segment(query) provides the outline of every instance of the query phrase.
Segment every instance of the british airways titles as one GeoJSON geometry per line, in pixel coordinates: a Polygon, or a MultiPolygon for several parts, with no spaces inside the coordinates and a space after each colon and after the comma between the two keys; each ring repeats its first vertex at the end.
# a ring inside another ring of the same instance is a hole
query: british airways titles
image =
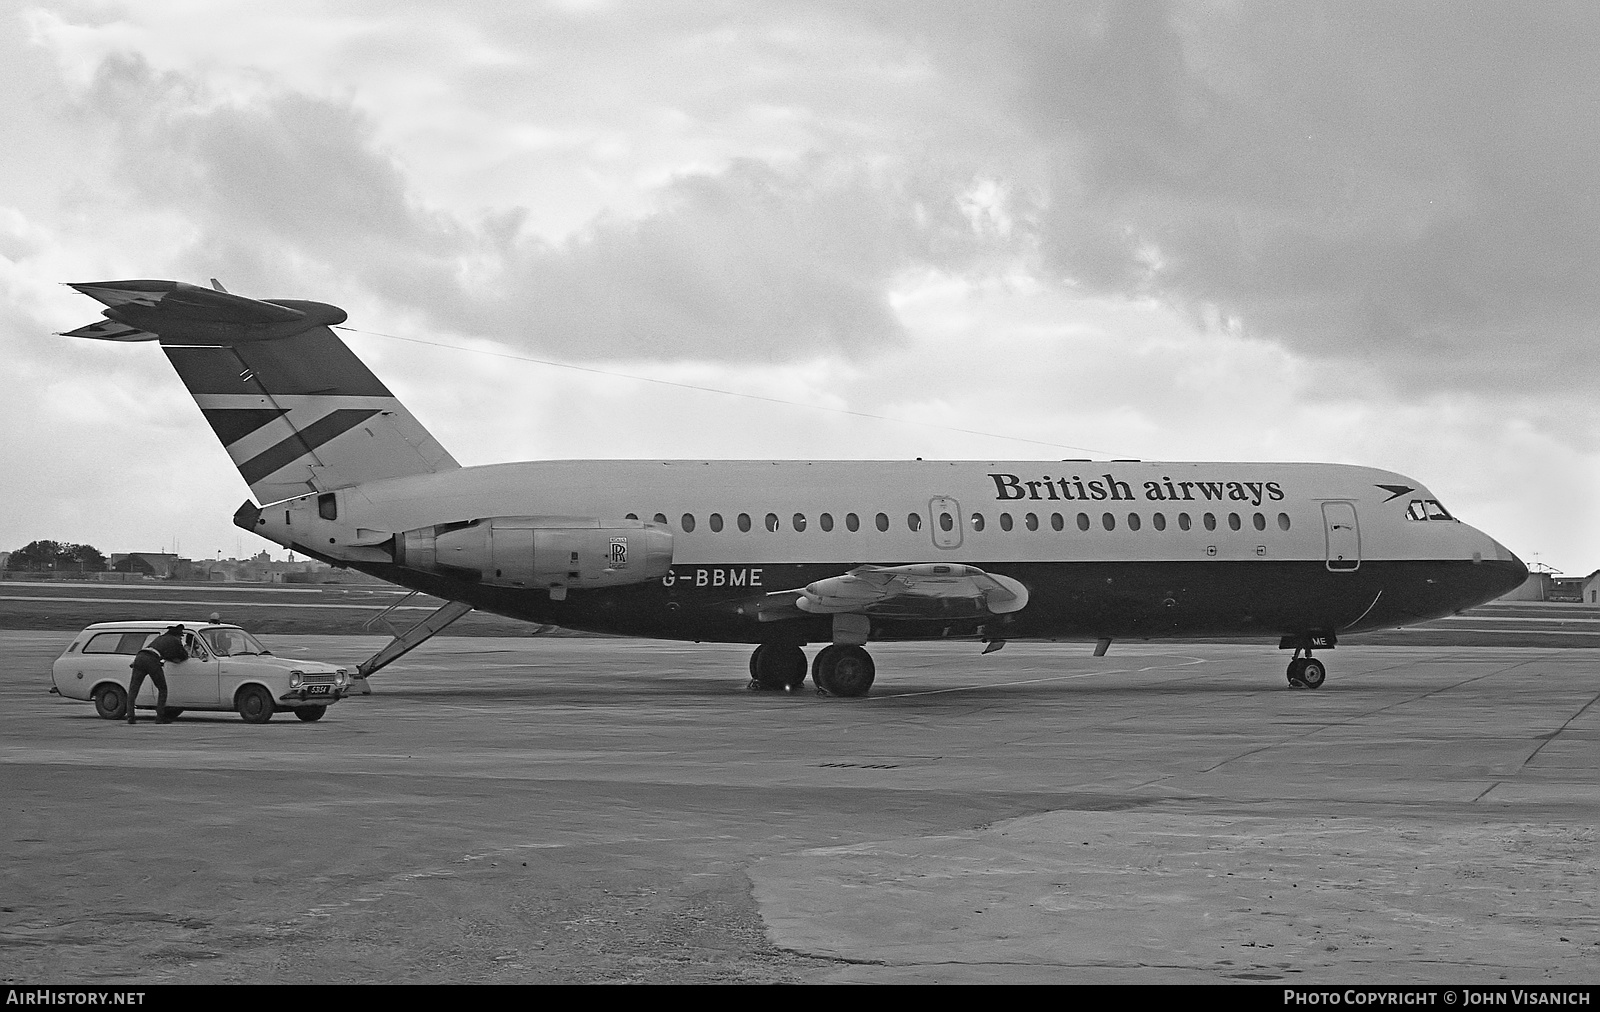
{"type": "MultiPolygon", "coordinates": [[[[1027,499],[1036,500],[1074,501],[1131,500],[1139,498],[1128,483],[1108,474],[1087,481],[1078,476],[1055,478],[1045,475],[1037,480],[1026,480],[1010,473],[988,473],[995,484],[997,500],[1003,501],[1027,499]]],[[[1282,501],[1286,496],[1278,482],[1195,481],[1179,481],[1163,476],[1162,481],[1143,481],[1143,498],[1152,501],[1227,501],[1248,502],[1253,506],[1260,506],[1265,500],[1282,501]]]]}

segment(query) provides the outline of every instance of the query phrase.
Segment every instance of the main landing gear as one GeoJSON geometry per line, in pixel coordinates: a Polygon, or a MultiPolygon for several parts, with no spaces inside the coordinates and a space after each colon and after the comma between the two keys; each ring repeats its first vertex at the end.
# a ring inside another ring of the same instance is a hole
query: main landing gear
{"type": "MultiPolygon", "coordinates": [[[[855,645],[833,644],[818,651],[811,665],[812,679],[820,693],[845,697],[859,697],[867,694],[875,678],[875,665],[871,656],[863,647],[855,645]]],[[[767,643],[757,647],[750,658],[751,689],[770,691],[794,691],[804,684],[807,666],[804,651],[799,644],[767,643]]]]}
{"type": "Polygon", "coordinates": [[[1294,657],[1289,663],[1287,670],[1287,679],[1290,686],[1295,688],[1316,689],[1324,683],[1326,676],[1325,664],[1311,656],[1308,649],[1304,657],[1299,656],[1301,650],[1297,649],[1294,657]]]}

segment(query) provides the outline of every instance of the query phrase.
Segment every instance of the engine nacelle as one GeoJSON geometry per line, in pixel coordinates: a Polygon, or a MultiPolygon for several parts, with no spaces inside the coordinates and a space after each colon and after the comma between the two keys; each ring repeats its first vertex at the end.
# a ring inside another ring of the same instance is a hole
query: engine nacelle
{"type": "Polygon", "coordinates": [[[656,526],[633,520],[608,521],[589,517],[495,517],[433,526],[405,532],[395,538],[396,562],[409,568],[472,574],[486,585],[547,589],[556,600],[563,599],[569,586],[581,589],[641,583],[664,576],[671,570],[673,549],[671,533],[656,526]]]}

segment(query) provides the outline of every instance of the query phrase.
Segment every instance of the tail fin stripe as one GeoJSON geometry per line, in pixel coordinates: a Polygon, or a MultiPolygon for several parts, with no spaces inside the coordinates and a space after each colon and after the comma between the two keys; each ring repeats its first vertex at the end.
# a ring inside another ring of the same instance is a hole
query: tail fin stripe
{"type": "Polygon", "coordinates": [[[283,408],[256,408],[232,409],[202,408],[202,413],[225,447],[229,447],[253,433],[276,421],[289,412],[283,408]]]}
{"type": "Polygon", "coordinates": [[[332,412],[309,426],[238,466],[246,482],[251,485],[304,457],[315,459],[314,452],[318,448],[379,413],[379,409],[340,409],[332,412]]]}

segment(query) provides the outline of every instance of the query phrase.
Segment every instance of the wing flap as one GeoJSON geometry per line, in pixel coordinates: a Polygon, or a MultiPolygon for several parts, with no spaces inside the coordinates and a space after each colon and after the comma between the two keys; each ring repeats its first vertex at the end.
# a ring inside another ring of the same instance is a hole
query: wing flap
{"type": "Polygon", "coordinates": [[[947,619],[955,615],[1005,614],[1021,610],[1028,602],[1028,589],[1017,580],[970,566],[950,564],[916,564],[890,567],[862,566],[842,575],[821,580],[797,590],[772,592],[767,598],[776,598],[801,612],[812,614],[858,614],[883,617],[947,619]]]}

